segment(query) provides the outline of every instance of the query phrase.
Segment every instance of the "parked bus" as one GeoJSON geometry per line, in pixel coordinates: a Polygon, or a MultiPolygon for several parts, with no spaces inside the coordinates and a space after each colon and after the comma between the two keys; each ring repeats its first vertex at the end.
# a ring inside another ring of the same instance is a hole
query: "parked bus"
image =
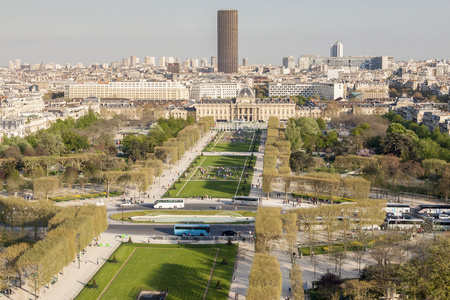
{"type": "Polygon", "coordinates": [[[419,214],[438,214],[443,213],[450,212],[450,205],[446,204],[419,204],[417,208],[419,214]]]}
{"type": "Polygon", "coordinates": [[[173,209],[184,208],[184,199],[170,198],[164,198],[166,199],[161,199],[155,200],[154,204],[154,208],[163,209],[173,209]]]}
{"type": "Polygon", "coordinates": [[[433,222],[433,224],[432,229],[438,231],[446,231],[450,230],[450,220],[446,219],[438,219],[433,222]]]}
{"type": "Polygon", "coordinates": [[[210,234],[210,226],[206,224],[176,224],[178,225],[174,225],[174,235],[181,236],[209,236],[210,234]]]}
{"type": "Polygon", "coordinates": [[[241,205],[258,206],[259,204],[259,197],[240,196],[237,196],[232,198],[232,203],[235,205],[241,205]]]}
{"type": "Polygon", "coordinates": [[[396,203],[387,203],[386,212],[386,213],[390,213],[394,215],[399,216],[403,215],[405,213],[410,213],[410,204],[396,203]]]}
{"type": "Polygon", "coordinates": [[[424,224],[424,220],[420,219],[388,219],[383,225],[384,229],[393,230],[401,230],[418,229],[422,228],[424,224]]]}

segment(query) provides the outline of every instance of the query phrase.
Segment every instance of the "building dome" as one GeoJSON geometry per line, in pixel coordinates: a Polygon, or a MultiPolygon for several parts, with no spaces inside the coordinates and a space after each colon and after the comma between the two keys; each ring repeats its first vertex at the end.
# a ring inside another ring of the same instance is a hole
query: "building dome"
{"type": "Polygon", "coordinates": [[[255,97],[253,92],[248,86],[244,86],[246,87],[241,88],[238,92],[237,98],[253,98],[255,97]]]}

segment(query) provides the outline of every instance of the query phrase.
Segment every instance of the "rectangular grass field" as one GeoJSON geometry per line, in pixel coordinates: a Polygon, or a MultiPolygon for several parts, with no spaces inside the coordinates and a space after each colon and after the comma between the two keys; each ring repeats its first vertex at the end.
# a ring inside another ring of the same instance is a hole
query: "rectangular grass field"
{"type": "Polygon", "coordinates": [[[231,131],[229,132],[219,132],[215,139],[208,144],[203,151],[208,152],[248,152],[252,151],[252,144],[256,142],[255,137],[255,132],[251,131],[231,131]]]}
{"type": "MultiPolygon", "coordinates": [[[[208,196],[214,198],[231,198],[236,195],[242,195],[246,196],[249,194],[253,172],[252,168],[246,170],[247,178],[240,178],[245,175],[244,168],[244,164],[248,165],[250,161],[250,157],[238,156],[199,156],[196,160],[186,171],[179,182],[174,183],[164,197],[186,198],[193,197],[203,197],[208,196]]],[[[253,158],[252,161],[255,162],[257,158],[253,158]]]]}
{"type": "Polygon", "coordinates": [[[112,263],[107,261],[94,277],[100,288],[94,289],[85,287],[76,299],[96,299],[103,293],[100,299],[116,300],[129,299],[135,299],[140,289],[147,290],[169,290],[168,300],[202,299],[207,287],[216,254],[217,259],[209,286],[206,299],[227,299],[237,249],[237,245],[159,245],[137,244],[122,244],[111,257],[116,256],[118,263],[112,263]],[[221,290],[215,289],[218,279],[223,289],[221,290]],[[222,261],[225,256],[228,264],[224,265],[222,261]]]}

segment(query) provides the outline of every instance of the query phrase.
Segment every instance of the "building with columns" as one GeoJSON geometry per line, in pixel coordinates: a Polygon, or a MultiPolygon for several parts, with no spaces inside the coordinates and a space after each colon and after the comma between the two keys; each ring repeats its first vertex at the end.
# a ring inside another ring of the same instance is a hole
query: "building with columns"
{"type": "Polygon", "coordinates": [[[255,98],[253,91],[249,87],[245,86],[239,90],[236,98],[230,99],[204,99],[200,102],[195,104],[196,114],[196,119],[198,120],[206,116],[213,116],[215,121],[231,122],[237,120],[243,120],[249,122],[267,122],[270,116],[275,116],[282,120],[286,120],[292,117],[295,117],[295,112],[296,104],[288,98],[255,98]]]}

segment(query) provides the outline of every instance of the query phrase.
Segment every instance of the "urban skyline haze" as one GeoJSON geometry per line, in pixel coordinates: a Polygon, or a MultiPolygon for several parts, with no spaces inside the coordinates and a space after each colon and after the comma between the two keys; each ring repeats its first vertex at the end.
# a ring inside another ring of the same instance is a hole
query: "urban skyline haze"
{"type": "Polygon", "coordinates": [[[303,54],[329,55],[329,44],[338,40],[345,45],[345,55],[393,55],[395,60],[421,59],[449,59],[450,40],[445,37],[445,28],[450,28],[450,20],[446,13],[450,8],[450,1],[436,0],[427,5],[422,1],[404,0],[371,2],[351,0],[335,1],[331,0],[313,1],[284,0],[280,1],[250,0],[245,1],[193,0],[189,1],[177,0],[171,1],[111,0],[64,2],[53,0],[33,1],[29,0],[17,1],[0,0],[0,6],[3,12],[0,38],[2,45],[0,52],[0,66],[7,66],[9,61],[20,58],[23,63],[53,62],[63,64],[67,62],[74,64],[80,62],[84,64],[120,61],[123,57],[138,56],[142,61],[145,56],[171,56],[183,59],[217,56],[217,11],[221,9],[236,9],[239,13],[239,61],[248,56],[250,64],[268,64],[281,65],[282,58],[291,55],[297,57],[303,54]]]}

